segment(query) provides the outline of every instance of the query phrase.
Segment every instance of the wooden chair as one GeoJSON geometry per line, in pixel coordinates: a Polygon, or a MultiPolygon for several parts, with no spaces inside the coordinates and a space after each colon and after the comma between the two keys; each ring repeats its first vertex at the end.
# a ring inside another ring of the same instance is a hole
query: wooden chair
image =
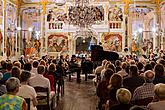
{"type": "Polygon", "coordinates": [[[27,110],[30,110],[30,98],[24,98],[27,104],[27,110]]]}
{"type": "Polygon", "coordinates": [[[48,88],[40,87],[34,87],[35,90],[37,94],[40,93],[44,93],[46,95],[44,96],[40,95],[42,96],[38,95],[37,95],[37,99],[38,103],[37,108],[39,110],[50,110],[51,108],[51,104],[52,100],[50,98],[49,93],[49,89],[48,88]]]}

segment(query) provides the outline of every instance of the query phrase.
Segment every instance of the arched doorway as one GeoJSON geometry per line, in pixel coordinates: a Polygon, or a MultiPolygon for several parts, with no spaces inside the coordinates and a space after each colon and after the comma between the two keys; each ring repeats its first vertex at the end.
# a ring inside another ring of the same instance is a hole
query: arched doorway
{"type": "Polygon", "coordinates": [[[90,37],[86,38],[82,37],[77,37],[76,42],[76,53],[84,51],[90,51],[91,44],[92,45],[98,44],[97,43],[97,39],[94,37],[90,37]]]}

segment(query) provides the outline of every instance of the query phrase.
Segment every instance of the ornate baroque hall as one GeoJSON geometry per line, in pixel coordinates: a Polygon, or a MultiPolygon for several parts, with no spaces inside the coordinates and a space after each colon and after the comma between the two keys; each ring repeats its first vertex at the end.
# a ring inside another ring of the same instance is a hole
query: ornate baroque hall
{"type": "Polygon", "coordinates": [[[164,110],[165,106],[165,0],[0,0],[0,110],[164,110]]]}

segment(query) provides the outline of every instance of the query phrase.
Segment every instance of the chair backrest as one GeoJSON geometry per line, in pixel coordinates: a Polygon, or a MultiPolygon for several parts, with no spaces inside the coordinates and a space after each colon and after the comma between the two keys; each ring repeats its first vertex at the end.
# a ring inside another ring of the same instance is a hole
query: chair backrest
{"type": "Polygon", "coordinates": [[[38,103],[40,99],[41,100],[46,99],[47,104],[49,107],[49,89],[44,87],[42,87],[36,86],[38,87],[34,87],[34,88],[37,94],[38,93],[45,93],[47,95],[45,96],[44,96],[40,95],[42,96],[38,95],[37,96],[38,103]]]}
{"type": "Polygon", "coordinates": [[[24,98],[27,104],[27,108],[28,106],[27,110],[30,110],[30,98],[24,98]]]}

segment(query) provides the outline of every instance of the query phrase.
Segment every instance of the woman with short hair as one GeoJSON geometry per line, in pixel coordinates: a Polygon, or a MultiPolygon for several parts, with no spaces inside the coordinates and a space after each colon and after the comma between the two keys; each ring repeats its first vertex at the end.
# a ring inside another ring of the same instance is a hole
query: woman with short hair
{"type": "Polygon", "coordinates": [[[133,106],[130,104],[131,96],[132,96],[130,91],[129,90],[124,88],[121,88],[117,90],[116,94],[116,98],[119,104],[111,107],[110,110],[128,110],[133,106]]]}
{"type": "Polygon", "coordinates": [[[6,83],[7,93],[5,94],[0,97],[0,110],[26,110],[27,108],[26,103],[24,99],[16,95],[18,93],[20,85],[20,82],[18,78],[12,77],[10,78],[6,81],[6,83]]]}

